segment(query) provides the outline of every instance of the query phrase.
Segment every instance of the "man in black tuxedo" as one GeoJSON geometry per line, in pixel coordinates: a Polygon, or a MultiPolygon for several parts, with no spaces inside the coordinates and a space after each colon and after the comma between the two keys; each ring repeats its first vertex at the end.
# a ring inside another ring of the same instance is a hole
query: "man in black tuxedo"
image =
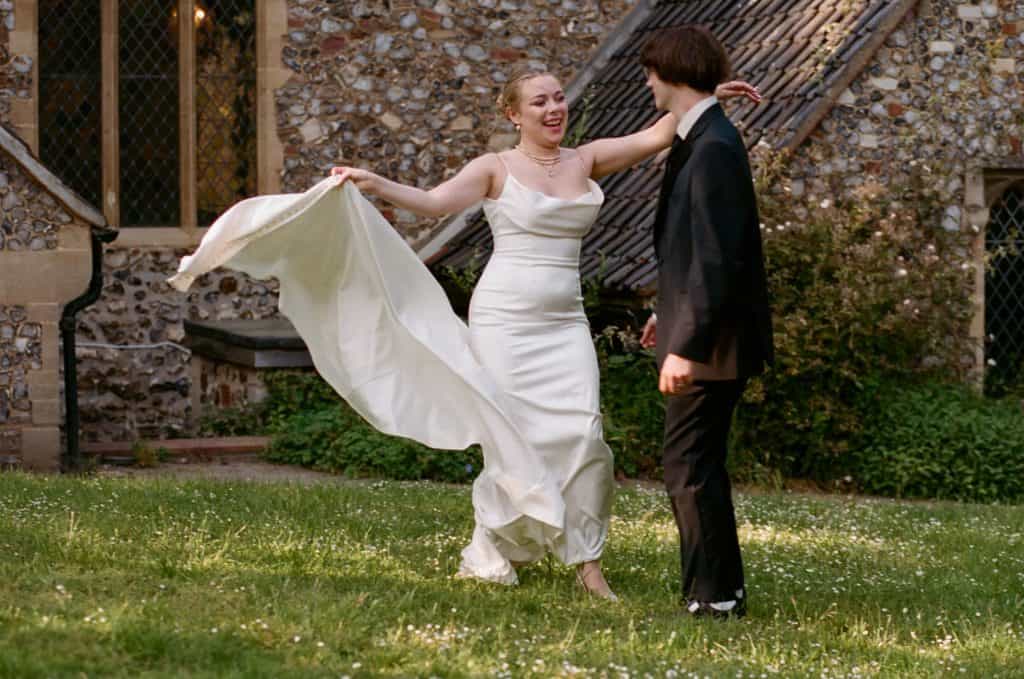
{"type": "Polygon", "coordinates": [[[695,615],[742,616],[746,610],[744,579],[729,478],[726,469],[727,441],[733,413],[749,377],[760,373],[773,358],[771,319],[754,187],[745,144],[712,94],[731,69],[724,49],[711,33],[701,27],[687,26],[656,32],[639,55],[658,109],[672,111],[681,121],[667,162],[654,224],[655,251],[658,259],[658,293],[656,314],[646,324],[642,339],[645,346],[656,346],[660,389],[667,397],[663,461],[666,486],[680,535],[683,597],[688,611],[695,615]]]}

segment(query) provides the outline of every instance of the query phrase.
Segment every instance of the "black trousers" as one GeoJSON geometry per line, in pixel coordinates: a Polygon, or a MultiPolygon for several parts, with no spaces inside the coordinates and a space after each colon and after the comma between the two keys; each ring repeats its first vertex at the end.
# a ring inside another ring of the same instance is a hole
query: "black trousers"
{"type": "Polygon", "coordinates": [[[743,570],[731,493],[731,484],[726,470],[727,442],[734,410],[746,384],[746,379],[697,382],[683,392],[667,398],[663,461],[665,482],[680,536],[680,545],[683,599],[712,602],[736,599],[736,591],[744,588],[743,570]]]}

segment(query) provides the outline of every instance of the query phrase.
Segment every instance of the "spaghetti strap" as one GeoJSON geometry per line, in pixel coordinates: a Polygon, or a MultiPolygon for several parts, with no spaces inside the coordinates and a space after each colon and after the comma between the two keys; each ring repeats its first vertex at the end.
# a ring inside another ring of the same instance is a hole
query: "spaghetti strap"
{"type": "Polygon", "coordinates": [[[503,157],[501,153],[502,152],[496,152],[495,154],[507,172],[510,173],[510,171],[506,161],[503,157]]]}

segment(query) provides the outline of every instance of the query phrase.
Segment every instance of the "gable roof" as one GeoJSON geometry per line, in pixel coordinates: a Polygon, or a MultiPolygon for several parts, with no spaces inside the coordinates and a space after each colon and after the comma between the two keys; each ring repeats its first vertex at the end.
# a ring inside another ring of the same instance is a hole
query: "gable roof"
{"type": "Polygon", "coordinates": [[[99,210],[87,202],[65,184],[34,156],[26,144],[16,135],[4,126],[0,124],[0,148],[15,160],[27,174],[44,187],[47,191],[70,211],[89,224],[93,228],[107,230],[108,228],[106,220],[99,210]]]}
{"type": "MultiPolygon", "coordinates": [[[[758,85],[765,100],[759,105],[726,103],[727,113],[744,135],[749,148],[763,142],[775,148],[794,148],[806,139],[918,0],[642,0],[567,88],[571,99],[570,130],[582,122],[584,132],[581,143],[596,138],[623,135],[646,127],[660,116],[654,109],[637,56],[651,31],[693,23],[705,25],[722,41],[730,55],[736,76],[758,85]]],[[[662,170],[649,161],[633,169],[606,177],[599,181],[607,199],[595,224],[583,243],[580,272],[585,278],[600,276],[605,286],[637,290],[651,288],[657,275],[650,233],[662,170]]],[[[481,211],[477,207],[454,219],[419,251],[430,265],[463,268],[490,255],[490,231],[481,211]]]]}

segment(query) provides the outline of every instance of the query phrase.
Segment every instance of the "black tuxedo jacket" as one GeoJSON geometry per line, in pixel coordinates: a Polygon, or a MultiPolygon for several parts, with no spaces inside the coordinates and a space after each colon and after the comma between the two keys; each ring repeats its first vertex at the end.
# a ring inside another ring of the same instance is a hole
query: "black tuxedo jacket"
{"type": "Polygon", "coordinates": [[[765,363],[771,364],[774,354],[766,277],[754,187],[746,148],[740,135],[717,103],[700,116],[684,142],[677,136],[667,162],[654,225],[655,251],[658,259],[657,350],[659,367],[669,352],[696,362],[695,380],[740,379],[761,373],[765,363]]]}

